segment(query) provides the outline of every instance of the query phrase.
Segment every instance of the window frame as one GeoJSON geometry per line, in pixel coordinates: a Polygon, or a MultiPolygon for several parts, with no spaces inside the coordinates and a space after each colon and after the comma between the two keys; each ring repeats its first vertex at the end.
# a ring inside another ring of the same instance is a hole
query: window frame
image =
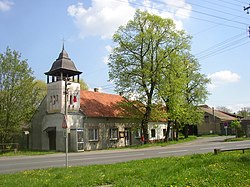
{"type": "Polygon", "coordinates": [[[91,128],[93,129],[88,129],[88,137],[89,141],[99,141],[99,129],[95,128],[91,128]]]}
{"type": "Polygon", "coordinates": [[[109,131],[109,139],[112,140],[117,140],[118,138],[118,128],[110,128],[109,131]]]}
{"type": "Polygon", "coordinates": [[[156,129],[151,129],[151,138],[156,138],[156,129]],[[155,133],[152,133],[153,132],[155,133]],[[154,136],[153,137],[153,135],[154,135],[154,136]]]}

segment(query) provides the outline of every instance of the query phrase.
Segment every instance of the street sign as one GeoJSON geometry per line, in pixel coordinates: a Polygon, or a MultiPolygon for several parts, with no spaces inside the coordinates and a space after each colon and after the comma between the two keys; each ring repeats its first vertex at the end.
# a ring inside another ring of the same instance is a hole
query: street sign
{"type": "Polygon", "coordinates": [[[62,128],[65,129],[67,128],[67,122],[65,114],[63,120],[62,124],[62,128]]]}

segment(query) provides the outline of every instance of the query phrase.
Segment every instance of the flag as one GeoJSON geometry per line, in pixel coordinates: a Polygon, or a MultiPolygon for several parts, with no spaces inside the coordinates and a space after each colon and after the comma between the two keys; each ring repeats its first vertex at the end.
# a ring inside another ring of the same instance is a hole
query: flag
{"type": "Polygon", "coordinates": [[[74,96],[73,101],[74,103],[77,102],[77,98],[78,97],[74,96]]]}

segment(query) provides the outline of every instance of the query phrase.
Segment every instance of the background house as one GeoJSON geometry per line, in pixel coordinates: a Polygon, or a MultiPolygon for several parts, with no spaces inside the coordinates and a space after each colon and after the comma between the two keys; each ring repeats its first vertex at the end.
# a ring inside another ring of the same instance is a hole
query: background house
{"type": "Polygon", "coordinates": [[[237,120],[237,117],[232,114],[228,114],[224,112],[220,111],[210,107],[206,105],[202,105],[204,106],[200,106],[200,108],[204,113],[204,119],[203,123],[197,126],[197,131],[198,135],[207,134],[217,134],[224,135],[233,133],[230,131],[232,131],[229,125],[231,121],[236,120],[237,120]]]}

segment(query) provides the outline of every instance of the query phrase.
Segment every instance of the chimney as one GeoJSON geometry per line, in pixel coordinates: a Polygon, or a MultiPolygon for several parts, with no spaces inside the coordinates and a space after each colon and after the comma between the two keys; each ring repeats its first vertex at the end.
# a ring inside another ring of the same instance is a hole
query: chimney
{"type": "Polygon", "coordinates": [[[94,92],[99,92],[99,88],[94,88],[94,92]]]}
{"type": "Polygon", "coordinates": [[[121,90],[119,93],[120,96],[123,96],[123,92],[121,90]]]}

